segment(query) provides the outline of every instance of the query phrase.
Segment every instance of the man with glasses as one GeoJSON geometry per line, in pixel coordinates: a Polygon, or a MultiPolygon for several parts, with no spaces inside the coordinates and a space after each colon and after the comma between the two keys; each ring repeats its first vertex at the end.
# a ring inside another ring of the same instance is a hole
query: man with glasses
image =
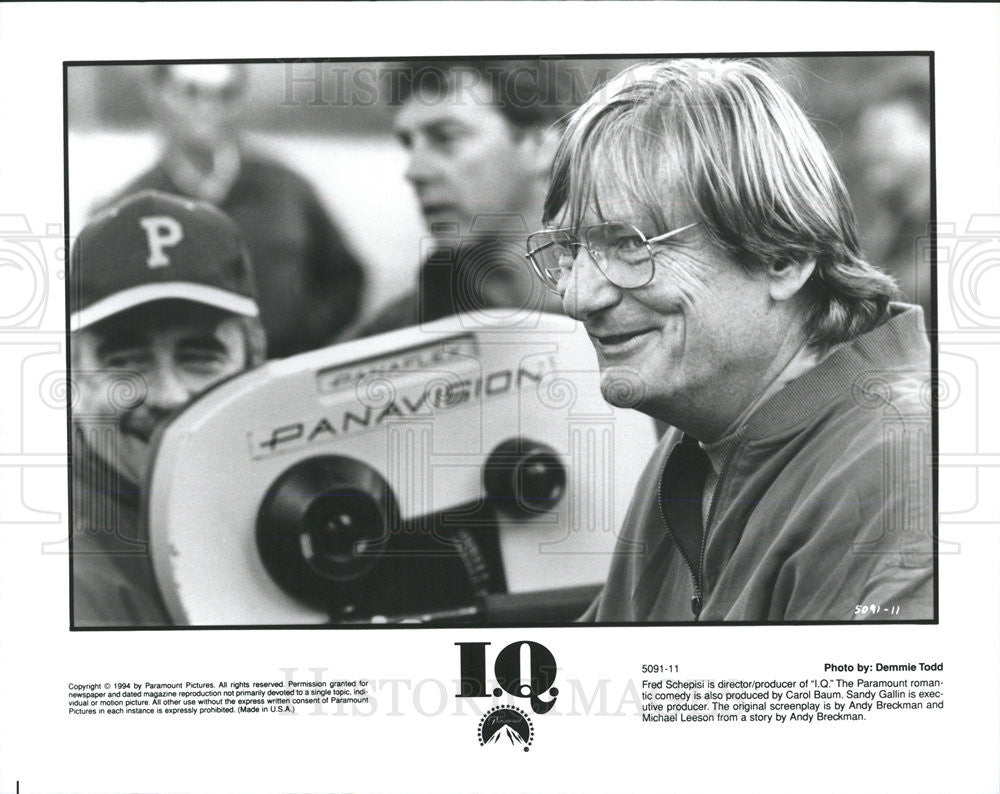
{"type": "Polygon", "coordinates": [[[566,312],[584,323],[595,347],[606,400],[650,414],[670,426],[637,486],[605,588],[584,619],[602,621],[841,621],[860,617],[905,620],[933,619],[932,512],[929,404],[929,348],[920,308],[896,303],[895,283],[862,258],[850,202],[832,159],[803,113],[773,78],[751,63],[683,60],[635,67],[622,74],[574,113],[557,152],[543,217],[547,228],[528,238],[528,257],[540,280],[561,297],[566,312]]]}

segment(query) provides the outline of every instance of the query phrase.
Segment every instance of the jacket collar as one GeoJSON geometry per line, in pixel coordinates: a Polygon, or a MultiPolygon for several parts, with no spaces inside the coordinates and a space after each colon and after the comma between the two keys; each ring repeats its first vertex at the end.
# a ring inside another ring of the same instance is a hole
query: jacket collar
{"type": "Polygon", "coordinates": [[[893,395],[885,393],[887,373],[905,371],[925,379],[929,376],[929,347],[921,307],[893,302],[890,306],[890,318],[877,327],[834,349],[818,364],[797,377],[759,404],[746,420],[727,436],[707,446],[706,451],[712,460],[723,460],[738,443],[765,439],[782,434],[802,423],[845,392],[855,390],[862,401],[868,398],[880,399],[888,405],[893,395]]]}

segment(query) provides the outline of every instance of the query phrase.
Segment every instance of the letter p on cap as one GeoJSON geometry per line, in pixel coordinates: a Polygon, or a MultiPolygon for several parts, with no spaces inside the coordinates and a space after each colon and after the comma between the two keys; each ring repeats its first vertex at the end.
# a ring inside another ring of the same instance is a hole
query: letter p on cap
{"type": "Polygon", "coordinates": [[[170,259],[164,252],[164,248],[176,246],[183,238],[183,229],[181,225],[175,218],[165,215],[161,216],[150,216],[140,219],[140,223],[146,233],[150,253],[147,259],[148,268],[156,268],[170,265],[170,259]]]}

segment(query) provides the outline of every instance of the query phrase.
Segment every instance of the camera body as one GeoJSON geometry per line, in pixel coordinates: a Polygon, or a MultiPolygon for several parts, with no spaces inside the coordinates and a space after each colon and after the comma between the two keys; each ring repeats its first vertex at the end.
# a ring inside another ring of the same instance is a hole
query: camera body
{"type": "Polygon", "coordinates": [[[505,322],[457,316],[276,361],[217,386],[176,416],[160,434],[147,484],[145,509],[154,568],[168,609],[177,624],[214,625],[433,620],[435,615],[466,615],[471,622],[487,622],[477,607],[490,598],[558,594],[603,583],[634,485],[657,440],[653,421],[635,411],[613,408],[603,401],[594,350],[582,327],[567,317],[543,314],[531,317],[531,333],[505,322]]]}

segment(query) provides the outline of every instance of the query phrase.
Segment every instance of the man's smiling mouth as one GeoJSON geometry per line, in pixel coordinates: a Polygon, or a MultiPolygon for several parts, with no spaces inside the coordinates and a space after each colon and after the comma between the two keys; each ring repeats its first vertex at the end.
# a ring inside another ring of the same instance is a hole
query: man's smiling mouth
{"type": "Polygon", "coordinates": [[[650,334],[655,332],[656,328],[645,328],[616,334],[590,334],[591,338],[598,351],[605,355],[625,354],[630,353],[644,343],[650,334]]]}

